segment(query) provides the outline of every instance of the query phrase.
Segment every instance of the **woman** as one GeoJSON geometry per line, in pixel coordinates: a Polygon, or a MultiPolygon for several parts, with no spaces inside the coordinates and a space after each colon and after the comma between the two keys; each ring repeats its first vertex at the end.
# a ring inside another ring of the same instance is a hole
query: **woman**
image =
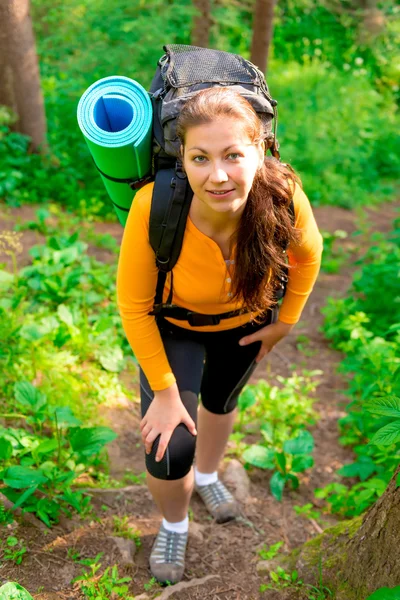
{"type": "MultiPolygon", "coordinates": [[[[188,528],[188,506],[194,487],[218,523],[235,518],[237,511],[235,500],[219,480],[217,470],[234,423],[238,396],[258,363],[288,333],[299,319],[319,271],[322,242],[310,205],[291,168],[264,155],[271,142],[270,124],[263,124],[250,103],[231,88],[213,87],[199,92],[185,104],[177,121],[177,133],[181,143],[181,160],[193,193],[181,254],[173,272],[173,303],[200,313],[218,314],[244,308],[246,313],[222,320],[218,325],[193,327],[186,321],[151,316],[158,273],[148,234],[153,183],[148,184],[136,194],[126,225],[120,255],[117,286],[119,307],[125,332],[140,365],[142,419],[141,430],[145,448],[148,486],[164,518],[150,557],[151,573],[161,582],[178,582],[183,574],[188,528]],[[282,248],[288,241],[289,277],[287,291],[276,319],[275,283],[286,263],[282,248]],[[295,211],[295,226],[291,221],[289,206],[292,199],[295,211]],[[196,445],[196,466],[192,468],[196,445]],[[202,402],[198,410],[198,394],[202,402]]],[[[170,277],[164,289],[164,302],[169,294],[170,277]]]]}

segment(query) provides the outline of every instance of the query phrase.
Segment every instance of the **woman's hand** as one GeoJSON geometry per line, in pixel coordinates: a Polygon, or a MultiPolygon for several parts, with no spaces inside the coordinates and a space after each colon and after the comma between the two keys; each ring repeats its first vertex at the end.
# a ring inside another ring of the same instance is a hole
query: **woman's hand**
{"type": "Polygon", "coordinates": [[[141,431],[146,453],[149,454],[156,438],[161,434],[156,455],[156,461],[158,462],[162,459],[173,432],[177,426],[181,423],[185,424],[192,435],[197,435],[196,426],[182,402],[177,385],[175,384],[164,390],[154,392],[154,398],[140,424],[141,431]]]}
{"type": "Polygon", "coordinates": [[[278,320],[278,321],[265,327],[250,335],[246,336],[239,341],[239,345],[247,345],[260,340],[262,344],[256,359],[256,363],[260,362],[265,355],[270,352],[275,345],[290,332],[294,325],[292,324],[287,324],[278,320]]]}

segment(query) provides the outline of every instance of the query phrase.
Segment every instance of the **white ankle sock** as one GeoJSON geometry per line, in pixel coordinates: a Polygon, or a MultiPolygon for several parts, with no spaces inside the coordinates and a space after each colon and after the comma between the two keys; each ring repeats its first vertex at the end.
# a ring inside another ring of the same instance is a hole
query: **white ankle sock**
{"type": "Polygon", "coordinates": [[[214,483],[218,480],[218,472],[216,471],[212,473],[208,474],[209,473],[202,473],[197,470],[196,465],[194,468],[194,473],[195,481],[196,485],[201,486],[208,485],[214,483]]]}
{"type": "Polygon", "coordinates": [[[184,521],[171,523],[167,521],[167,520],[163,518],[162,523],[165,529],[175,532],[180,533],[186,533],[188,530],[189,524],[189,520],[188,516],[183,520],[184,521]]]}

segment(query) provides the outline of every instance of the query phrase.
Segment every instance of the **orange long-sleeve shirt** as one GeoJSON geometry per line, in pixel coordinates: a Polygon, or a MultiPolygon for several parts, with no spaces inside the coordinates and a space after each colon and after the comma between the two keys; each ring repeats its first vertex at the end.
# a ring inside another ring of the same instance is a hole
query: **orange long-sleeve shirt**
{"type": "MultiPolygon", "coordinates": [[[[126,223],[120,251],[117,280],[117,299],[124,330],[133,351],[154,391],[164,389],[175,383],[175,377],[169,364],[154,316],[148,315],[153,306],[158,273],[154,253],[149,242],[149,220],[154,181],[143,187],[136,193],[126,223]]],[[[193,311],[208,314],[215,314],[232,311],[242,307],[236,302],[229,302],[232,265],[227,264],[218,245],[210,238],[201,232],[188,217],[180,256],[173,270],[173,303],[193,311]]],[[[292,267],[289,271],[289,279],[286,294],[280,307],[279,320],[289,324],[297,323],[317,276],[320,266],[322,247],[322,237],[318,230],[309,201],[300,187],[296,185],[294,196],[295,225],[301,232],[301,242],[287,249],[288,259],[292,267]]],[[[234,328],[247,322],[251,315],[245,314],[220,321],[218,326],[191,327],[187,321],[168,320],[181,327],[201,331],[216,331],[234,328]]],[[[169,291],[169,278],[166,280],[163,301],[167,299],[169,291]]]]}

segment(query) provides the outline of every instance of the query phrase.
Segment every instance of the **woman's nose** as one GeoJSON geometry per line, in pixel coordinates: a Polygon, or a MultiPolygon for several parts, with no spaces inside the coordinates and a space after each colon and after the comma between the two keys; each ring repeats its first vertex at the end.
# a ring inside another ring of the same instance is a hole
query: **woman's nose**
{"type": "Polygon", "coordinates": [[[223,182],[229,180],[228,176],[226,172],[223,168],[217,166],[212,169],[212,171],[210,175],[210,181],[217,183],[218,182],[223,182]]]}

